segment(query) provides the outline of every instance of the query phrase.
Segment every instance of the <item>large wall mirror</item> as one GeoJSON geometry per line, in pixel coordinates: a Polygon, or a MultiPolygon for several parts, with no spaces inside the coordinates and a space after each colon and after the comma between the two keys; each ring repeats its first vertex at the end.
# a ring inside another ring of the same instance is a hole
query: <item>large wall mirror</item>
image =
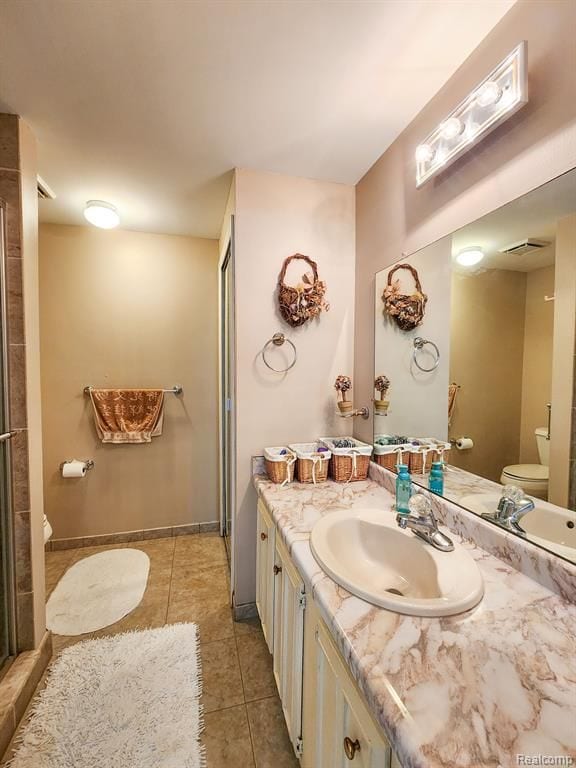
{"type": "Polygon", "coordinates": [[[576,173],[575,169],[376,274],[375,287],[375,379],[385,376],[390,382],[389,391],[375,392],[375,455],[378,462],[392,470],[398,461],[409,464],[414,483],[428,487],[431,461],[443,461],[443,496],[565,558],[576,562],[576,430],[575,408],[576,262],[576,173]]]}

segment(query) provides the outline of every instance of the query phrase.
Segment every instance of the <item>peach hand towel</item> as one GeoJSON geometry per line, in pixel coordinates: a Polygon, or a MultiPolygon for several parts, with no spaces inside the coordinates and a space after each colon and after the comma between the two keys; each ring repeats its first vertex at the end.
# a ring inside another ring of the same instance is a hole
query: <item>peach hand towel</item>
{"type": "Polygon", "coordinates": [[[91,389],[90,394],[93,407],[95,424],[98,435],[103,443],[126,444],[150,443],[152,438],[162,434],[164,394],[162,390],[150,389],[91,389]]]}

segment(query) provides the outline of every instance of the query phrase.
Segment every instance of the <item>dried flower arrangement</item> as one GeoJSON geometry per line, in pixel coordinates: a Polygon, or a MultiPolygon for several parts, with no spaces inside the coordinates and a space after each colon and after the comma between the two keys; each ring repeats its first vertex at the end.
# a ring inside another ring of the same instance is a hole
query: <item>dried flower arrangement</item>
{"type": "Polygon", "coordinates": [[[329,305],[325,300],[326,284],[319,279],[317,265],[313,260],[302,254],[297,253],[285,259],[278,279],[277,296],[280,314],[285,321],[293,327],[298,327],[314,317],[318,317],[322,311],[329,311],[329,305]],[[284,281],[289,264],[295,259],[299,259],[308,263],[313,271],[302,274],[302,282],[295,286],[286,285],[284,281]]]}
{"type": "Polygon", "coordinates": [[[408,331],[412,330],[422,323],[428,298],[423,292],[417,270],[409,264],[404,263],[396,266],[388,273],[387,285],[383,293],[384,310],[396,323],[401,330],[408,331]],[[392,280],[394,274],[401,269],[406,269],[412,274],[415,284],[415,291],[411,294],[404,294],[400,292],[400,282],[398,278],[392,280]]]}
{"type": "Polygon", "coordinates": [[[380,394],[380,398],[374,400],[375,412],[384,414],[388,411],[389,401],[385,399],[390,385],[390,380],[384,375],[379,375],[374,382],[374,389],[380,394]]]}
{"type": "Polygon", "coordinates": [[[348,401],[346,398],[346,394],[350,389],[351,391],[352,383],[350,376],[340,375],[335,379],[334,387],[339,394],[341,398],[338,402],[338,407],[341,413],[348,413],[352,410],[353,406],[352,402],[348,401]]]}

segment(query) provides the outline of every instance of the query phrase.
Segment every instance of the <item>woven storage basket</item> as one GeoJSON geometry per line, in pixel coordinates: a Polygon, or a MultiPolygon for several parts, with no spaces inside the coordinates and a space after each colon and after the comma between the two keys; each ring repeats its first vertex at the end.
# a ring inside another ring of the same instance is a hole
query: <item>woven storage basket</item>
{"type": "Polygon", "coordinates": [[[272,448],[265,448],[264,452],[266,469],[269,478],[273,483],[280,484],[289,483],[293,480],[296,457],[293,452],[287,448],[281,447],[274,447],[272,448]],[[280,451],[285,451],[284,455],[280,451]]]}
{"type": "Polygon", "coordinates": [[[411,450],[409,451],[408,458],[409,471],[413,474],[424,474],[430,471],[433,459],[433,452],[430,446],[426,445],[421,446],[412,446],[411,450]]]}
{"type": "Polygon", "coordinates": [[[451,448],[451,444],[446,442],[438,441],[434,441],[434,445],[438,447],[434,448],[434,446],[431,451],[431,463],[441,461],[446,462],[446,458],[451,448]]]}
{"type": "Polygon", "coordinates": [[[372,446],[349,437],[345,439],[354,441],[354,446],[343,448],[338,448],[334,446],[334,441],[342,438],[320,438],[320,441],[330,449],[332,453],[329,470],[330,476],[334,481],[344,483],[365,480],[367,479],[372,452],[372,446]]]}
{"type": "Polygon", "coordinates": [[[296,477],[300,483],[313,483],[326,482],[328,475],[328,471],[331,454],[329,450],[318,452],[319,443],[315,442],[310,443],[290,444],[289,447],[295,454],[297,458],[296,469],[296,477]]]}
{"type": "Polygon", "coordinates": [[[403,463],[405,454],[408,449],[407,445],[384,445],[374,444],[374,460],[378,465],[396,473],[397,473],[397,465],[403,463]]]}

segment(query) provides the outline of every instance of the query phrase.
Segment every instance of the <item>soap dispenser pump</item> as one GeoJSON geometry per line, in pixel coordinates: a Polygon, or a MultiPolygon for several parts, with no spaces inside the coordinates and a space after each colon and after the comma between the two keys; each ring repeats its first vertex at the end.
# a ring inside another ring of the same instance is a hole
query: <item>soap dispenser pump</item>
{"type": "Polygon", "coordinates": [[[398,467],[398,476],[396,480],[396,512],[399,514],[404,514],[408,515],[410,513],[409,506],[409,502],[412,492],[412,485],[410,476],[407,465],[401,464],[398,467]]]}

